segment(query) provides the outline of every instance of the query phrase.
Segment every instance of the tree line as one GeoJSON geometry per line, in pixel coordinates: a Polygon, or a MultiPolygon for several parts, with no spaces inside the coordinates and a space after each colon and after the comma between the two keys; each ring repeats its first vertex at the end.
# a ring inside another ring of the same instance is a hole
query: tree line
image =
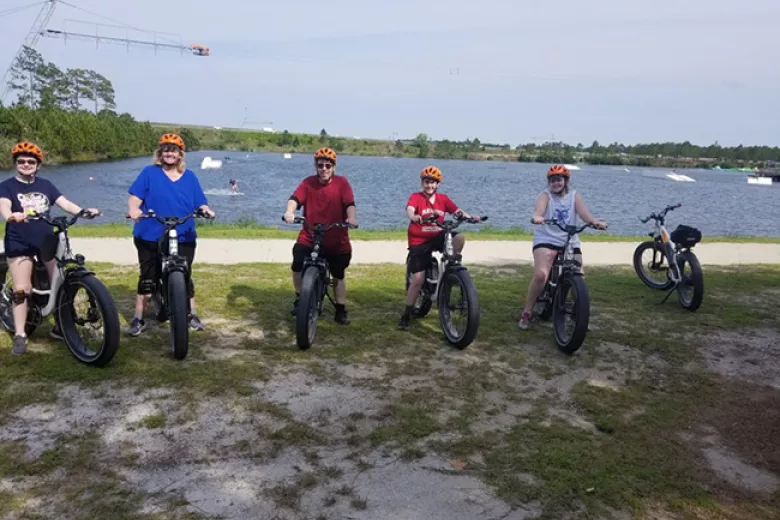
{"type": "Polygon", "coordinates": [[[9,74],[8,88],[15,96],[15,101],[9,106],[0,105],[0,147],[7,152],[0,154],[0,167],[10,167],[11,160],[8,152],[16,142],[24,140],[33,141],[43,148],[47,163],[71,162],[123,158],[153,153],[160,134],[150,123],[137,121],[128,113],[115,113],[115,92],[110,80],[94,70],[82,69],[61,69],[51,62],[46,62],[35,49],[24,47],[15,60],[9,74]]]}

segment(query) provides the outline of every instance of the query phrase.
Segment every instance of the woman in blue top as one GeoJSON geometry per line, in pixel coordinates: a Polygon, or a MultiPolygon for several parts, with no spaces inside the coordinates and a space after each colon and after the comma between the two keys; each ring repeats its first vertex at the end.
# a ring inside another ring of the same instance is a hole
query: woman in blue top
{"type": "MultiPolygon", "coordinates": [[[[52,206],[56,205],[72,214],[80,213],[82,208],[65,198],[51,182],[36,175],[42,166],[44,156],[40,147],[30,142],[19,142],[12,150],[11,154],[16,166],[16,175],[0,183],[0,216],[7,221],[4,240],[4,249],[13,282],[13,313],[15,333],[12,354],[19,355],[26,353],[27,341],[25,331],[28,309],[27,301],[30,295],[33,266],[33,256],[37,255],[46,265],[50,281],[53,277],[56,264],[54,257],[58,243],[50,225],[39,219],[25,220],[32,212],[47,214],[52,206]]],[[[56,322],[49,335],[62,340],[62,335],[56,322]]],[[[95,215],[99,213],[98,209],[88,208],[89,213],[95,215]]]]}
{"type": "MultiPolygon", "coordinates": [[[[128,214],[136,223],[133,231],[134,241],[138,254],[140,273],[137,290],[135,313],[128,333],[136,337],[147,327],[142,314],[151,299],[161,263],[158,257],[158,243],[164,232],[164,226],[154,219],[138,219],[147,210],[154,210],[156,214],[162,217],[172,216],[183,217],[199,209],[212,218],[216,215],[210,208],[197,176],[187,168],[184,159],[185,145],[182,138],[175,134],[164,134],[161,138],[153,159],[153,164],[144,168],[129,189],[128,214]]],[[[196,233],[194,220],[190,220],[177,227],[180,254],[185,255],[189,269],[193,263],[196,245],[196,233]]],[[[190,303],[189,327],[195,330],[204,330],[203,325],[195,313],[194,286],[191,279],[187,289],[190,303]]]]}

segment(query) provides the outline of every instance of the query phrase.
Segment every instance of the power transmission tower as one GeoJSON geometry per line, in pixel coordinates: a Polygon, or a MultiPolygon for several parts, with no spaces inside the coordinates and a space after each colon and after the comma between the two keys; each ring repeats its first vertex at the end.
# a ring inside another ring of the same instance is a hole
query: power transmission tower
{"type": "Polygon", "coordinates": [[[9,90],[8,81],[8,77],[15,63],[22,53],[25,47],[29,47],[34,48],[46,26],[50,20],[55,10],[57,0],[46,0],[34,22],[24,42],[20,47],[11,64],[6,70],[1,81],[2,95],[0,95],[0,101],[5,100],[9,90]]]}

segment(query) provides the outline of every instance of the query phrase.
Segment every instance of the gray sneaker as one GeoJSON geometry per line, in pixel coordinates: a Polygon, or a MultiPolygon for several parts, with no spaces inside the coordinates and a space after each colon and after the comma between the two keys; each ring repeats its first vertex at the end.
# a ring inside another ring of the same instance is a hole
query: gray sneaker
{"type": "Polygon", "coordinates": [[[128,331],[130,335],[136,337],[140,335],[147,327],[147,325],[143,319],[134,318],[128,331]]]}
{"type": "Polygon", "coordinates": [[[203,324],[199,319],[197,315],[193,314],[191,314],[189,320],[189,325],[190,329],[195,330],[203,331],[205,328],[203,324]]]}
{"type": "Polygon", "coordinates": [[[520,319],[518,323],[518,327],[522,330],[526,330],[529,329],[531,320],[532,318],[531,314],[526,311],[523,311],[520,319]]]}
{"type": "Polygon", "coordinates": [[[19,335],[14,335],[12,354],[15,355],[22,355],[26,352],[27,348],[27,337],[19,335]]]}

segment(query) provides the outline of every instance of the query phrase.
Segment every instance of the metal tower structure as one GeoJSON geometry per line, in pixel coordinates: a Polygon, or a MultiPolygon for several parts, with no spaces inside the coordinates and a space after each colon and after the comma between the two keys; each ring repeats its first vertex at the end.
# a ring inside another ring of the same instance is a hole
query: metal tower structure
{"type": "MultiPolygon", "coordinates": [[[[65,40],[94,40],[97,47],[102,43],[125,45],[129,49],[130,45],[150,47],[156,50],[176,50],[182,53],[186,52],[195,56],[210,56],[210,49],[203,45],[194,44],[187,46],[173,40],[160,33],[135,28],[117,21],[79,7],[65,0],[43,0],[43,5],[29,32],[10,65],[6,70],[2,78],[0,101],[4,101],[9,91],[8,82],[8,77],[13,66],[25,47],[34,48],[41,37],[58,38],[65,40]],[[58,3],[122,25],[110,25],[87,22],[76,22],[96,27],[94,34],[83,32],[75,32],[47,29],[47,25],[51,19],[58,3]],[[125,37],[101,35],[100,27],[126,30],[125,37]],[[132,30],[152,36],[150,40],[130,38],[128,33],[132,30]]],[[[2,13],[9,14],[38,4],[36,3],[2,13]]]]}
{"type": "Polygon", "coordinates": [[[57,0],[45,0],[44,4],[38,14],[28,34],[13,59],[10,66],[6,70],[1,81],[2,95],[0,95],[0,101],[4,100],[8,93],[8,76],[14,64],[21,54],[25,46],[34,48],[46,26],[54,13],[56,6],[57,0]]]}

